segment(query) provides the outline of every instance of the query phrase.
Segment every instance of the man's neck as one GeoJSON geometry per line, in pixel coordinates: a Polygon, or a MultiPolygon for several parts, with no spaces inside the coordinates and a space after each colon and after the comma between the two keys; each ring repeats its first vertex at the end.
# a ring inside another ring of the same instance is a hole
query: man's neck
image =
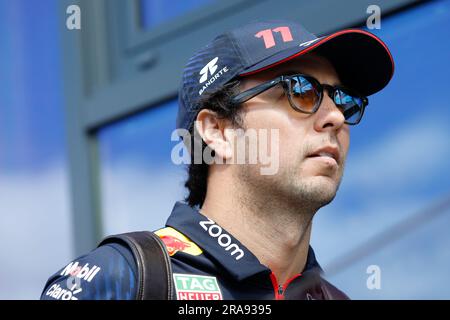
{"type": "Polygon", "coordinates": [[[280,284],[302,271],[306,263],[311,233],[312,219],[315,212],[302,212],[302,206],[288,205],[286,201],[278,201],[272,197],[263,199],[255,199],[255,193],[236,192],[236,189],[224,191],[223,184],[221,188],[209,188],[207,196],[201,209],[201,213],[210,218],[227,230],[258,258],[261,263],[272,270],[280,284]],[[241,194],[252,194],[252,199],[245,198],[241,194]],[[220,194],[213,193],[213,189],[220,189],[220,194]]]}

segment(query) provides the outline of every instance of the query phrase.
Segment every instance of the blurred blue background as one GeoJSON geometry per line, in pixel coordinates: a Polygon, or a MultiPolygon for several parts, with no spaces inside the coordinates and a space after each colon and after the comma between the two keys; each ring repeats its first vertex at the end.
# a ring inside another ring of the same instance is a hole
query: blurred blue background
{"type": "MultiPolygon", "coordinates": [[[[450,143],[450,102],[448,95],[450,64],[450,1],[431,1],[417,6],[412,6],[381,19],[381,30],[370,30],[383,39],[391,50],[396,64],[395,75],[386,89],[372,97],[361,124],[351,129],[352,139],[343,182],[334,203],[320,210],[314,221],[312,243],[319,261],[324,267],[368,239],[440,199],[448,197],[450,190],[450,143]]],[[[56,0],[43,0],[38,3],[28,0],[0,0],[0,299],[38,299],[47,277],[75,256],[74,243],[83,234],[74,234],[72,223],[69,160],[70,141],[67,137],[63,77],[60,9],[56,0]]],[[[163,225],[175,202],[185,195],[183,184],[186,176],[184,168],[171,163],[170,152],[175,143],[170,138],[175,122],[177,103],[175,97],[145,111],[101,128],[98,133],[100,199],[102,204],[102,235],[133,230],[154,229],[163,225]]],[[[450,299],[450,265],[450,211],[388,244],[328,279],[354,299],[450,299]],[[368,265],[378,265],[382,271],[381,290],[369,290],[366,285],[368,265]]],[[[140,3],[142,7],[141,18],[143,27],[148,29],[215,1],[185,1],[169,10],[159,1],[145,0],[140,3]]]]}

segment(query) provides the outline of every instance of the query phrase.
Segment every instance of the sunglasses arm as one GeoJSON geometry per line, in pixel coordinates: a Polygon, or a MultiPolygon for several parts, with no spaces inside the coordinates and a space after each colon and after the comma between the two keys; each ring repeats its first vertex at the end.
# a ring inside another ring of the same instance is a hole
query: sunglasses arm
{"type": "Polygon", "coordinates": [[[284,77],[282,76],[278,78],[261,84],[257,86],[242,92],[238,94],[231,99],[231,103],[234,104],[240,104],[245,102],[249,100],[259,94],[273,87],[283,81],[284,77]]]}

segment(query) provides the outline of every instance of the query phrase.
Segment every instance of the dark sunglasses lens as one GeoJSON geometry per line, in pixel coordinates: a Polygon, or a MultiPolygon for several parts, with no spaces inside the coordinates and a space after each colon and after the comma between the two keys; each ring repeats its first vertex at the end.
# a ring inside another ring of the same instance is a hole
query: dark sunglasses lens
{"type": "Polygon", "coordinates": [[[342,90],[336,90],[334,99],[336,104],[343,114],[345,119],[348,124],[356,124],[360,120],[363,107],[363,102],[362,98],[349,94],[342,90]]]}
{"type": "Polygon", "coordinates": [[[296,76],[291,78],[291,100],[295,107],[301,110],[309,113],[314,111],[314,107],[315,108],[319,102],[320,96],[318,91],[316,87],[312,82],[305,78],[301,76],[296,76]]]}

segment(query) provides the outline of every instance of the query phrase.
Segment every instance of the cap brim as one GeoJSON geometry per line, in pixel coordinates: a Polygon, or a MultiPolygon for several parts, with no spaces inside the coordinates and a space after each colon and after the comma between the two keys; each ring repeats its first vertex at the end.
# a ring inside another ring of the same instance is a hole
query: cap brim
{"type": "Polygon", "coordinates": [[[240,76],[248,76],[268,69],[280,64],[314,51],[328,59],[334,66],[343,85],[347,86],[366,96],[376,93],[385,87],[393,76],[394,70],[394,64],[392,56],[386,45],[376,36],[366,31],[357,29],[347,29],[323,37],[318,40],[307,45],[293,47],[279,52],[254,65],[240,73],[240,76]]]}

